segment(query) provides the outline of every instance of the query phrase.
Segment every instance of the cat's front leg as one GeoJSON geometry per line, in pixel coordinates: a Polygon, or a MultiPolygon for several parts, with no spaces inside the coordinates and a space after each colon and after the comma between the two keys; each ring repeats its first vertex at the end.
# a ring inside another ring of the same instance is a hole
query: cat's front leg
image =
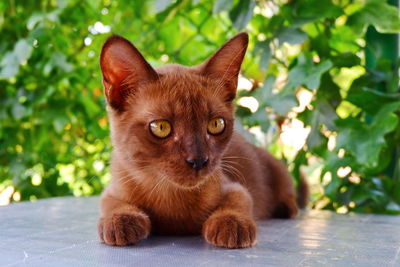
{"type": "Polygon", "coordinates": [[[252,210],[253,206],[252,199],[248,191],[244,187],[237,183],[229,183],[223,187],[223,197],[219,207],[211,215],[204,223],[202,232],[205,239],[210,243],[216,246],[230,248],[243,248],[253,246],[256,242],[256,234],[257,230],[255,222],[252,215],[252,210]]]}
{"type": "Polygon", "coordinates": [[[98,223],[98,232],[100,240],[109,245],[124,246],[134,244],[147,237],[151,230],[151,225],[149,217],[141,210],[135,206],[115,198],[106,193],[101,196],[101,216],[98,223]]]}

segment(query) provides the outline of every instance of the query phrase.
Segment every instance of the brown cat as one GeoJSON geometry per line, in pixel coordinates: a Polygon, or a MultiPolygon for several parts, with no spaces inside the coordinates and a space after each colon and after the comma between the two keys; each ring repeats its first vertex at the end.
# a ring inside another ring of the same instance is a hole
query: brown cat
{"type": "Polygon", "coordinates": [[[291,218],[297,215],[296,196],[291,179],[284,165],[263,150],[250,144],[234,130],[234,107],[232,103],[236,93],[238,76],[248,43],[248,34],[240,33],[229,41],[204,63],[195,67],[171,65],[153,69],[134,46],[127,40],[119,36],[111,36],[103,46],[100,59],[105,93],[107,98],[113,148],[111,167],[112,181],[101,196],[101,215],[98,226],[99,238],[107,244],[121,246],[134,244],[147,237],[150,232],[164,234],[202,234],[209,243],[218,246],[232,248],[250,247],[256,243],[256,220],[275,216],[291,218]]]}

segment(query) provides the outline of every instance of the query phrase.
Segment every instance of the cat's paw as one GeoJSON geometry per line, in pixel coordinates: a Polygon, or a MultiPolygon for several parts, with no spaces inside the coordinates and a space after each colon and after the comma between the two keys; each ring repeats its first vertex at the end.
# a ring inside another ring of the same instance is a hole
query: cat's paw
{"type": "Polygon", "coordinates": [[[139,213],[128,213],[126,214],[114,214],[108,217],[100,218],[98,225],[98,233],[101,241],[109,245],[124,246],[134,244],[145,238],[149,235],[151,229],[151,225],[150,220],[147,215],[139,213]]]}
{"type": "Polygon", "coordinates": [[[216,246],[230,248],[243,248],[253,246],[256,242],[256,224],[254,220],[248,217],[233,213],[227,214],[217,214],[213,215],[204,222],[203,229],[203,235],[207,242],[216,246]]]}

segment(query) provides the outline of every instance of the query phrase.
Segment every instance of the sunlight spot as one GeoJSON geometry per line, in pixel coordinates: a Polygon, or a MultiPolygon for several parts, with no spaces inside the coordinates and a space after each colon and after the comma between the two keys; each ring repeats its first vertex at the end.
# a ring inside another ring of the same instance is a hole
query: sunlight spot
{"type": "Polygon", "coordinates": [[[101,11],[101,14],[104,15],[108,14],[108,9],[107,8],[103,8],[101,11]]]}
{"type": "Polygon", "coordinates": [[[361,178],[360,175],[356,174],[357,173],[352,173],[349,178],[349,181],[355,184],[359,184],[361,182],[361,178]]]}
{"type": "Polygon", "coordinates": [[[265,17],[270,18],[276,14],[279,10],[278,6],[274,4],[267,1],[264,6],[256,6],[254,10],[255,15],[256,14],[260,14],[264,16],[265,17]]]}
{"type": "Polygon", "coordinates": [[[89,26],[88,29],[90,33],[95,34],[102,34],[107,33],[111,31],[111,27],[108,25],[104,25],[102,22],[98,21],[92,26],[89,26]]]}
{"type": "Polygon", "coordinates": [[[27,101],[27,97],[25,96],[20,96],[18,99],[19,102],[21,103],[25,103],[27,101]]]}
{"type": "Polygon", "coordinates": [[[303,112],[306,108],[307,107],[309,106],[314,94],[308,90],[302,88],[297,92],[296,96],[299,102],[299,106],[294,107],[293,110],[294,111],[297,113],[303,112]]]}
{"type": "Polygon", "coordinates": [[[90,37],[86,37],[84,40],[84,44],[87,46],[89,46],[92,42],[92,38],[90,37]]]}
{"type": "Polygon", "coordinates": [[[338,212],[336,213],[342,214],[346,214],[348,212],[348,208],[346,206],[343,206],[339,207],[336,211],[338,212]]]}
{"type": "Polygon", "coordinates": [[[327,147],[329,151],[333,151],[335,149],[336,145],[336,134],[331,134],[328,138],[328,140],[327,147]]]}
{"type": "Polygon", "coordinates": [[[32,175],[31,180],[32,185],[37,186],[41,184],[42,182],[42,178],[40,174],[36,173],[32,175]]]}
{"type": "Polygon", "coordinates": [[[314,55],[313,58],[313,62],[316,63],[320,63],[320,61],[321,61],[319,56],[318,55],[314,55]]]}
{"type": "Polygon", "coordinates": [[[326,185],[330,183],[332,179],[332,174],[330,172],[326,172],[323,177],[322,182],[323,185],[326,185]]]}
{"type": "Polygon", "coordinates": [[[257,40],[260,41],[265,41],[267,37],[266,36],[264,33],[259,33],[257,36],[257,40]]]}
{"type": "Polygon", "coordinates": [[[265,137],[263,132],[260,126],[254,126],[250,128],[249,127],[249,132],[255,136],[257,140],[261,140],[260,141],[264,139],[264,137],[265,137]]]}
{"type": "Polygon", "coordinates": [[[246,107],[250,109],[252,113],[256,112],[259,106],[259,104],[257,100],[253,97],[243,97],[238,100],[238,104],[241,106],[246,107]]]}
{"type": "Polygon", "coordinates": [[[240,75],[238,81],[238,90],[243,90],[250,91],[253,87],[253,83],[248,79],[240,75]]]}
{"type": "Polygon", "coordinates": [[[314,208],[318,210],[318,209],[322,209],[327,206],[330,202],[330,199],[324,196],[321,199],[316,201],[314,208]]]}
{"type": "Polygon", "coordinates": [[[20,192],[16,192],[12,195],[14,196],[12,197],[14,201],[19,202],[21,200],[21,196],[20,192]]]}
{"type": "Polygon", "coordinates": [[[337,175],[341,178],[343,178],[347,176],[352,170],[350,166],[345,166],[347,167],[340,167],[337,171],[337,175]]]}
{"type": "Polygon", "coordinates": [[[99,33],[107,33],[111,31],[110,26],[102,24],[102,23],[98,21],[94,25],[94,29],[99,33]]]}
{"type": "Polygon", "coordinates": [[[4,206],[9,204],[10,203],[10,199],[12,196],[14,192],[14,187],[12,186],[7,186],[6,189],[1,192],[0,193],[0,206],[4,206]]]}
{"type": "Polygon", "coordinates": [[[340,148],[337,155],[339,158],[343,158],[345,154],[345,150],[341,148],[341,150],[340,148]]]}
{"type": "Polygon", "coordinates": [[[161,61],[165,63],[166,62],[168,62],[169,58],[169,56],[165,54],[163,54],[160,59],[161,61]]]}
{"type": "Polygon", "coordinates": [[[103,161],[97,160],[93,162],[93,168],[97,171],[99,172],[103,170],[105,166],[103,161]]]}
{"type": "Polygon", "coordinates": [[[17,153],[19,154],[23,152],[23,147],[19,144],[17,144],[15,148],[17,153]]]}
{"type": "Polygon", "coordinates": [[[291,122],[285,122],[282,126],[282,133],[280,134],[280,138],[284,144],[293,148],[298,151],[299,150],[305,145],[306,141],[307,138],[311,130],[310,126],[305,127],[303,122],[295,118],[291,120],[289,121],[291,122]]]}

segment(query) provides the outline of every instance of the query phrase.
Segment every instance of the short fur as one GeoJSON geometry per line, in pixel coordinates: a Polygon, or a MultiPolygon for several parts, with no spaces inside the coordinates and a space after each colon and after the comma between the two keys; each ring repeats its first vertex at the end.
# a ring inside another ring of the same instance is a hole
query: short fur
{"type": "Polygon", "coordinates": [[[154,70],[134,46],[124,38],[117,36],[110,37],[103,47],[100,62],[102,70],[105,94],[107,98],[113,148],[111,167],[112,181],[101,196],[101,215],[98,226],[100,239],[107,244],[121,246],[137,243],[152,233],[185,235],[202,233],[208,242],[217,246],[232,248],[250,247],[256,243],[256,220],[273,217],[291,218],[297,215],[296,196],[291,179],[284,165],[265,151],[250,144],[234,130],[234,108],[232,101],[235,95],[239,71],[247,47],[248,37],[246,33],[241,33],[230,40],[208,60],[197,67],[186,67],[178,65],[168,65],[154,70]],[[158,119],[167,120],[172,124],[172,134],[164,139],[156,138],[149,130],[149,123],[158,119]],[[215,136],[207,133],[207,124],[210,119],[223,117],[227,126],[221,134],[215,136]],[[196,170],[189,166],[186,159],[209,158],[204,168],[196,170]]]}

